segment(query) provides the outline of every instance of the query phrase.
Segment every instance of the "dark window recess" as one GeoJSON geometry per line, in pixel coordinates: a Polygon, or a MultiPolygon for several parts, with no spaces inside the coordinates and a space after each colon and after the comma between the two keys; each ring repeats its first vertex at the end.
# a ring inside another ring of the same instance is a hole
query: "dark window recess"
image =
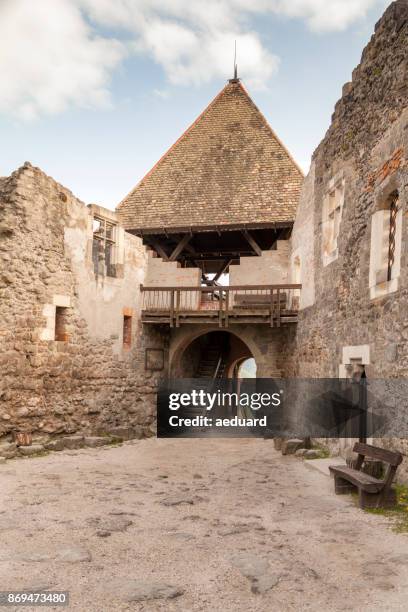
{"type": "Polygon", "coordinates": [[[60,307],[56,306],[55,325],[55,340],[64,342],[68,341],[67,324],[68,308],[64,307],[60,307]]]}
{"type": "Polygon", "coordinates": [[[116,267],[115,263],[116,245],[116,225],[109,222],[102,218],[94,217],[93,224],[93,234],[92,255],[94,270],[95,274],[105,276],[116,277],[116,267]]]}
{"type": "Polygon", "coordinates": [[[388,258],[387,279],[389,282],[392,278],[392,271],[395,260],[396,234],[396,223],[398,211],[399,210],[398,203],[399,197],[398,192],[394,192],[391,197],[390,202],[390,217],[389,228],[388,251],[388,258]]]}
{"type": "Polygon", "coordinates": [[[123,320],[123,347],[125,348],[129,348],[131,347],[132,339],[132,317],[130,316],[124,315],[123,320]]]}

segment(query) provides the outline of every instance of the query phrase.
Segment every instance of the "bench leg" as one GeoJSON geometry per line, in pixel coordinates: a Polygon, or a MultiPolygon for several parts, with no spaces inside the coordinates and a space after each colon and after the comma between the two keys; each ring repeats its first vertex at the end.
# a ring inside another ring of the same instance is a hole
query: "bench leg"
{"type": "Polygon", "coordinates": [[[396,493],[394,489],[391,489],[387,492],[376,493],[376,494],[366,492],[359,488],[359,505],[361,509],[368,508],[390,508],[395,506],[397,502],[396,493]]]}
{"type": "Polygon", "coordinates": [[[343,494],[347,494],[351,493],[355,491],[355,486],[346,480],[335,474],[334,478],[335,490],[335,494],[339,495],[343,494]]]}

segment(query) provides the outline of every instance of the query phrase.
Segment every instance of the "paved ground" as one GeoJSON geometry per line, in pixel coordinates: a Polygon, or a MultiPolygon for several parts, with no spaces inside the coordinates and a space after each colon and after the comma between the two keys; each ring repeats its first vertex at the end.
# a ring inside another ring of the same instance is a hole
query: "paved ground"
{"type": "Polygon", "coordinates": [[[63,452],[33,459],[20,459],[0,466],[0,589],[43,588],[70,590],[72,610],[107,612],[118,610],[236,611],[337,610],[374,611],[407,610],[408,592],[408,536],[392,534],[384,517],[369,515],[355,508],[348,497],[334,497],[331,479],[290,457],[281,457],[274,449],[271,441],[258,440],[150,440],[130,442],[121,447],[63,452]]]}

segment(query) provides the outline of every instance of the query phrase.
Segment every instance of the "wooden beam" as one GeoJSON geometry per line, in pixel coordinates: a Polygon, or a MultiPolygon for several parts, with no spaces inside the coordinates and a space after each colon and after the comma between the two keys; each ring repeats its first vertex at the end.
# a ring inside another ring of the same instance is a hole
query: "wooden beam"
{"type": "Polygon", "coordinates": [[[213,282],[219,281],[218,280],[223,273],[227,270],[232,261],[232,259],[228,258],[223,263],[220,269],[216,274],[214,278],[213,279],[212,278],[213,282]]]}
{"type": "Polygon", "coordinates": [[[254,239],[249,233],[247,230],[243,230],[242,233],[252,248],[256,255],[261,256],[262,254],[262,250],[254,239]]]}
{"type": "Polygon", "coordinates": [[[164,250],[160,243],[154,240],[152,240],[149,245],[151,245],[158,255],[165,261],[169,261],[169,258],[167,254],[164,250]]]}
{"type": "Polygon", "coordinates": [[[216,281],[215,279],[208,279],[206,274],[204,273],[202,273],[202,282],[206,284],[206,285],[210,287],[215,286],[217,287],[220,286],[216,281]]]}
{"type": "MultiPolygon", "coordinates": [[[[193,246],[187,243],[184,247],[186,251],[192,255],[197,257],[199,255],[195,249],[194,250],[193,246]]],[[[191,239],[191,236],[190,237],[191,239]]]]}
{"type": "Polygon", "coordinates": [[[169,261],[175,261],[180,254],[183,250],[191,238],[193,236],[190,234],[185,234],[181,239],[171,254],[169,258],[169,261]]]}

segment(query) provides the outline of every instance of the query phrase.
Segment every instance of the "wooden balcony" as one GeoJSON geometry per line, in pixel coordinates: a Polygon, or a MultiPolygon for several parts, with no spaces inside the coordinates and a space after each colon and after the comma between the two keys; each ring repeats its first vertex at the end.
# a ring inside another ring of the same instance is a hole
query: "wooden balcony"
{"type": "Polygon", "coordinates": [[[297,322],[301,285],[297,284],[285,285],[224,286],[198,287],[147,287],[141,286],[142,302],[142,322],[146,324],[166,324],[172,327],[178,327],[182,324],[210,324],[225,328],[235,324],[266,324],[273,327],[297,322]]]}

